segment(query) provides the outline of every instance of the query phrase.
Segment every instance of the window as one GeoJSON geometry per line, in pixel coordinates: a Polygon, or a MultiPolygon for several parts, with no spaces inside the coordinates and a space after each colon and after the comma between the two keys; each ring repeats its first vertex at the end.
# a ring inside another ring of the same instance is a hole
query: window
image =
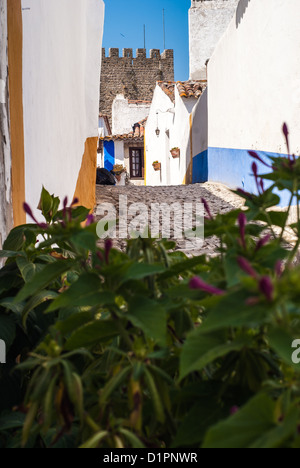
{"type": "Polygon", "coordinates": [[[130,177],[133,178],[143,178],[144,174],[144,166],[143,153],[143,149],[141,148],[129,148],[130,160],[130,177]]]}

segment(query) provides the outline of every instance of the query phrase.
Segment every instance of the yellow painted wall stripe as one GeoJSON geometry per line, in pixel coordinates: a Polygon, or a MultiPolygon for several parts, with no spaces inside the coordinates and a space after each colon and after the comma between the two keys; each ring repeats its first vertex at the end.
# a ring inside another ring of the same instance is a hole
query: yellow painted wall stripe
{"type": "Polygon", "coordinates": [[[21,0],[7,0],[8,45],[9,90],[10,125],[12,165],[12,196],[14,223],[15,226],[26,223],[26,216],[22,206],[25,199],[25,162],[24,139],[23,108],[22,75],[23,77],[22,62],[23,34],[22,27],[22,13],[21,0]]]}
{"type": "Polygon", "coordinates": [[[96,179],[97,159],[97,155],[98,137],[91,137],[86,140],[85,145],[85,149],[82,160],[82,164],[79,173],[76,187],[74,197],[79,199],[79,205],[85,206],[87,209],[93,210],[95,206],[96,202],[96,179]]]}

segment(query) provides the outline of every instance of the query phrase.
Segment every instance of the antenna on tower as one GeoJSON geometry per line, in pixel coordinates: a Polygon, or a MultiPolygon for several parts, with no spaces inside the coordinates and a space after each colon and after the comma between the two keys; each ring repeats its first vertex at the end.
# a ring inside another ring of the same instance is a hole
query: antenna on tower
{"type": "Polygon", "coordinates": [[[144,49],[146,49],[146,26],[144,23],[144,49]]]}
{"type": "Polygon", "coordinates": [[[166,48],[166,44],[165,29],[165,9],[163,9],[163,35],[164,47],[164,51],[166,48]]]}

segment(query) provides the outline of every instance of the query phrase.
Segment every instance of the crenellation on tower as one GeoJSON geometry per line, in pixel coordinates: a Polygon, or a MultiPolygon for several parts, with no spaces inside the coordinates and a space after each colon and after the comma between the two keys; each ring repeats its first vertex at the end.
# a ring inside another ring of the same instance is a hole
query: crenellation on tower
{"type": "Polygon", "coordinates": [[[129,48],[124,48],[121,54],[118,48],[110,48],[107,58],[105,49],[102,50],[102,62],[100,92],[100,112],[108,117],[111,125],[112,123],[112,107],[113,101],[118,94],[123,94],[126,99],[137,101],[152,101],[153,94],[155,87],[157,81],[174,81],[174,54],[173,50],[167,49],[162,52],[158,49],[151,49],[147,58],[146,49],[136,49],[136,58],[133,54],[133,49],[129,48]]]}
{"type": "Polygon", "coordinates": [[[123,50],[122,57],[125,58],[131,58],[132,60],[133,56],[133,49],[131,48],[124,48],[123,50]]]}
{"type": "Polygon", "coordinates": [[[142,48],[138,48],[137,50],[136,48],[136,58],[146,58],[146,49],[142,48]]]}
{"type": "Polygon", "coordinates": [[[109,48],[109,58],[119,58],[119,48],[109,48]]]}

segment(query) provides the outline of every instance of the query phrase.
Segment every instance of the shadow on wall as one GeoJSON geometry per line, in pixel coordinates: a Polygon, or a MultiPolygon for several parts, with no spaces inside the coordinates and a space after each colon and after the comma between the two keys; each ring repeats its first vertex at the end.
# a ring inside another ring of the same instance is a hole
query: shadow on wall
{"type": "Polygon", "coordinates": [[[248,6],[251,0],[240,0],[240,1],[237,7],[236,14],[236,28],[238,28],[242,20],[248,6]]]}

